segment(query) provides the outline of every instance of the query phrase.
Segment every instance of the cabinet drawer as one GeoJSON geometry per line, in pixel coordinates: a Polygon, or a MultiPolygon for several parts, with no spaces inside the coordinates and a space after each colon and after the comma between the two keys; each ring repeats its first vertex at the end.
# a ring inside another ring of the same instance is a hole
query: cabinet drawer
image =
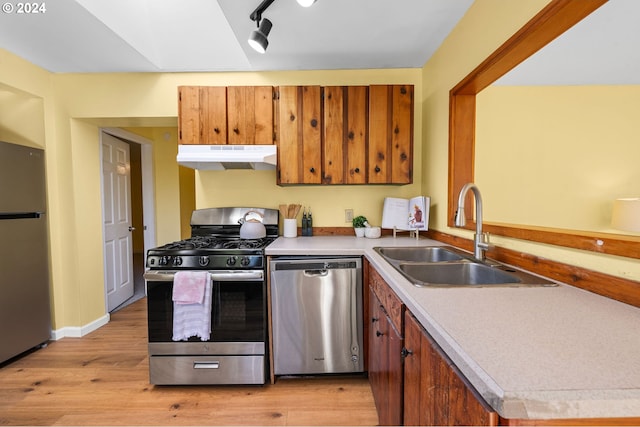
{"type": "Polygon", "coordinates": [[[402,326],[402,319],[404,311],[404,305],[392,289],[388,285],[385,281],[374,268],[371,267],[369,277],[370,287],[382,304],[397,331],[402,335],[403,331],[402,326]]]}

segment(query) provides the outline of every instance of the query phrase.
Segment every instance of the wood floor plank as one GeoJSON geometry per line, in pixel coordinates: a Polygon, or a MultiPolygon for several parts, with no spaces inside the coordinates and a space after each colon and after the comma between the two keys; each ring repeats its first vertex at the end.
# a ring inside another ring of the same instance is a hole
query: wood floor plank
{"type": "Polygon", "coordinates": [[[256,386],[155,386],[149,383],[146,326],[146,300],[142,299],[112,315],[110,323],[82,338],[65,338],[0,367],[0,425],[159,425],[258,425],[273,426],[296,425],[378,425],[378,420],[368,380],[357,376],[331,376],[315,378],[280,378],[274,385],[256,386]]]}

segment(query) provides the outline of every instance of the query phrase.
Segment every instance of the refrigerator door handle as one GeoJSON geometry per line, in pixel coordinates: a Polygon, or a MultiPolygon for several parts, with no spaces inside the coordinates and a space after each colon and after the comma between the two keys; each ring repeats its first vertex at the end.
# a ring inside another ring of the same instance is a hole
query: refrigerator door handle
{"type": "Polygon", "coordinates": [[[44,212],[15,212],[13,213],[0,213],[0,220],[25,219],[40,219],[44,212]]]}

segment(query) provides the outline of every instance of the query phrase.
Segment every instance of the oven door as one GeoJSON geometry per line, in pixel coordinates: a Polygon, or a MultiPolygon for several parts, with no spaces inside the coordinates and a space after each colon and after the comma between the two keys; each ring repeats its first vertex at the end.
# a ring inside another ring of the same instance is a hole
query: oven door
{"type": "Polygon", "coordinates": [[[173,306],[172,295],[174,271],[149,271],[145,273],[148,309],[148,335],[150,355],[200,354],[264,355],[266,335],[266,289],[263,270],[244,270],[242,271],[209,271],[212,277],[211,332],[209,341],[203,341],[198,337],[192,337],[187,341],[173,341],[173,306]]]}

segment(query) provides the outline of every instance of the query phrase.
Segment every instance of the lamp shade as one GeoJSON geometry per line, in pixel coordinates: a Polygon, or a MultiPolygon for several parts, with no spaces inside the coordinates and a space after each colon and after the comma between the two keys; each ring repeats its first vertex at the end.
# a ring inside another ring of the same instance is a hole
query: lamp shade
{"type": "Polygon", "coordinates": [[[640,232],[640,198],[621,198],[614,201],[612,215],[612,226],[617,229],[627,231],[640,232]]]}
{"type": "Polygon", "coordinates": [[[268,45],[268,39],[267,39],[272,27],[272,22],[265,18],[261,20],[259,27],[251,33],[248,42],[257,52],[261,53],[265,53],[268,45]]]}

